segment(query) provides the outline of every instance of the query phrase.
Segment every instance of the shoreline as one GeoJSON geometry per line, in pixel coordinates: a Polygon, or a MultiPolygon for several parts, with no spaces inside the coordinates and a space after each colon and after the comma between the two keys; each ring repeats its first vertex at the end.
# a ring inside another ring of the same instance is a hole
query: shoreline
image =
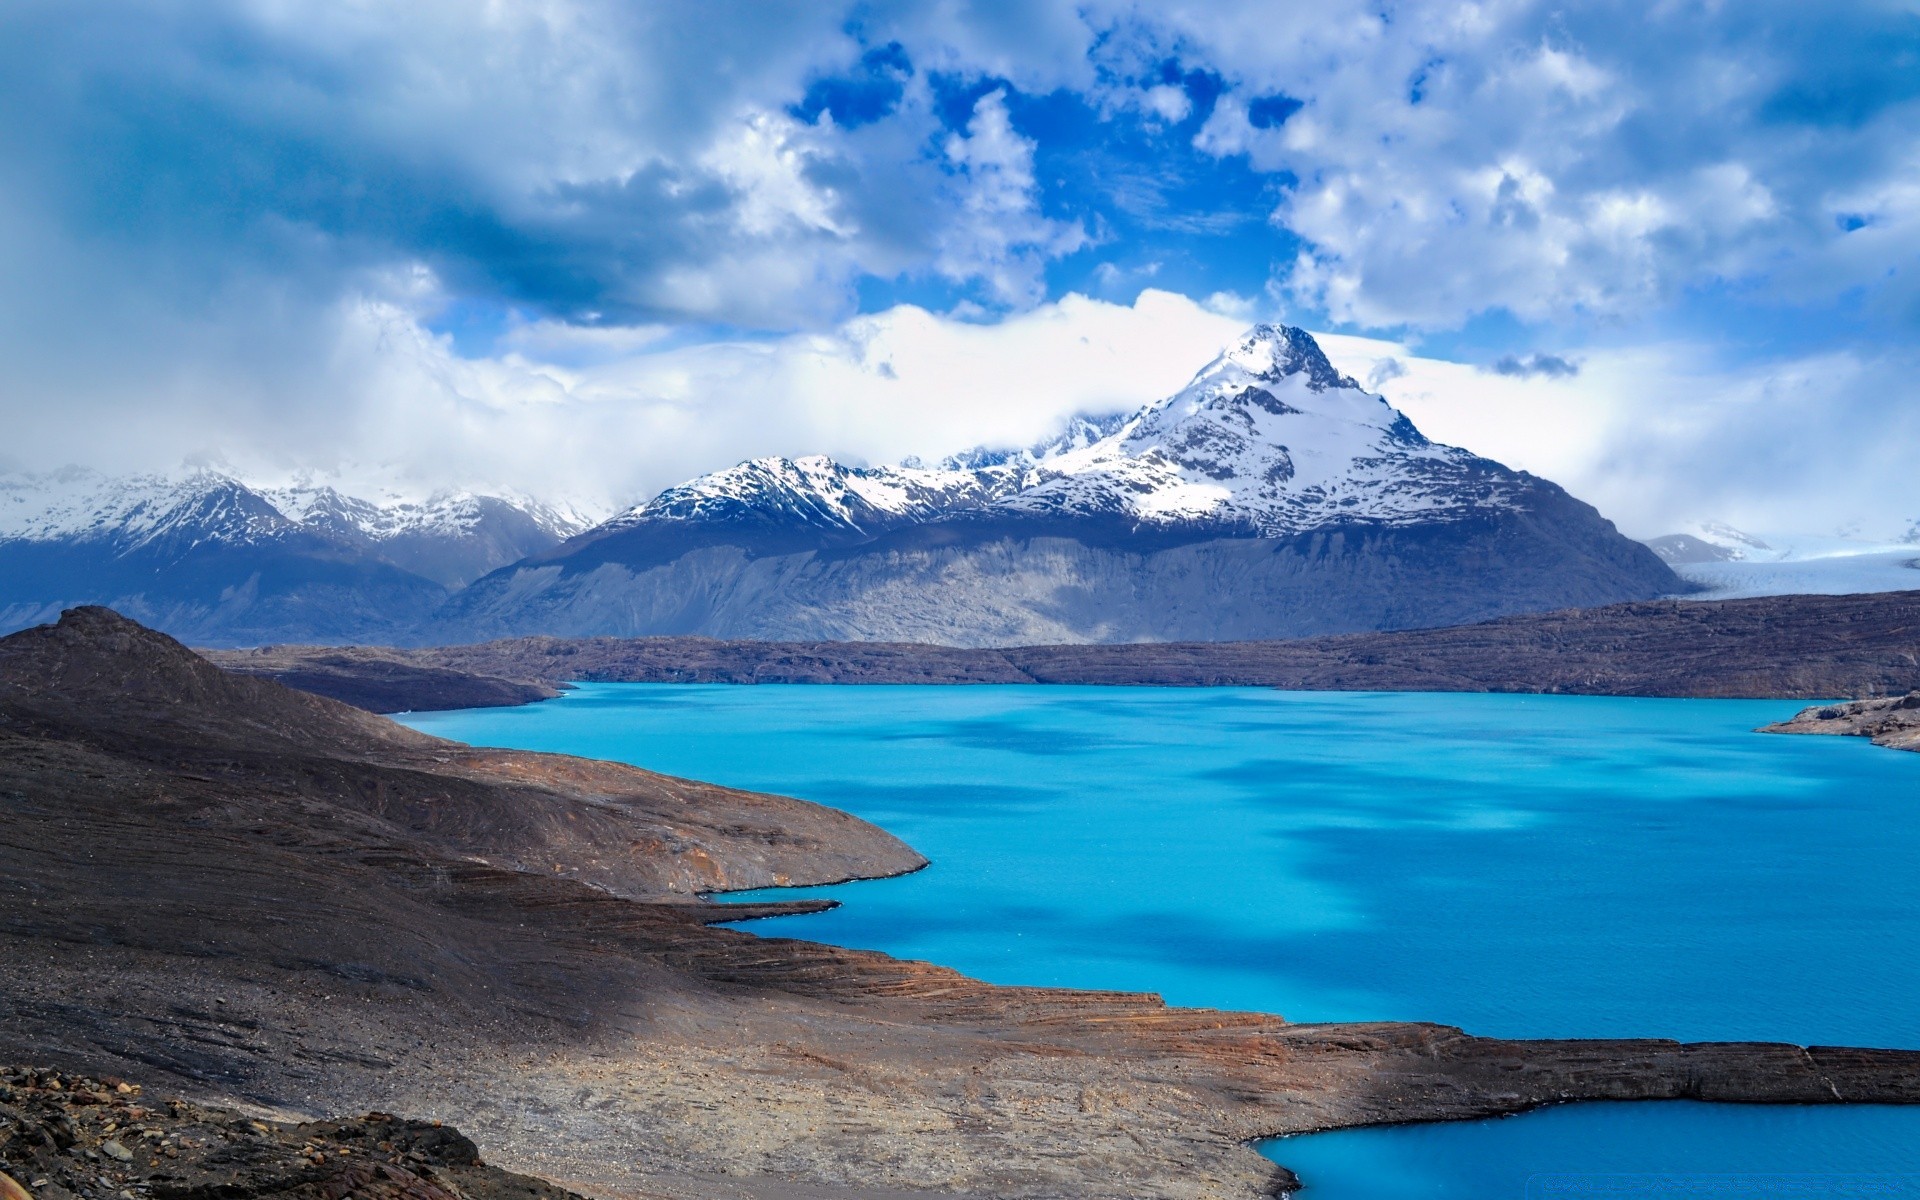
{"type": "Polygon", "coordinates": [[[1310,691],[1478,692],[1816,700],[1905,694],[1920,687],[1920,657],[1911,631],[1920,625],[1920,592],[1713,601],[1658,601],[1510,617],[1475,625],[1270,642],[1152,643],[976,648],[881,643],[716,641],[702,638],[524,638],[473,645],[429,648],[287,646],[202,652],[227,670],[271,679],[375,712],[524,705],[555,697],[571,682],[905,684],[1076,684],[1184,687],[1248,686],[1310,691]]]}
{"type": "Polygon", "coordinates": [[[904,873],[927,860],[883,830],[831,809],[580,758],[464,747],[269,682],[221,672],[175,643],[102,610],[77,610],[55,626],[0,640],[0,796],[10,835],[0,846],[0,947],[17,969],[0,976],[0,1062],[44,1061],[200,1098],[315,1116],[377,1108],[459,1127],[496,1163],[599,1197],[877,1196],[1250,1198],[1283,1194],[1298,1181],[1251,1145],[1303,1131],[1497,1116],[1575,1100],[1690,1099],[1751,1103],[1920,1103],[1920,1051],[1633,1039],[1492,1039],[1418,1021],[1291,1024],[1274,1015],[1169,1007],[1151,994],[994,986],[932,964],[710,925],[743,916],[696,893],[904,873]]]}

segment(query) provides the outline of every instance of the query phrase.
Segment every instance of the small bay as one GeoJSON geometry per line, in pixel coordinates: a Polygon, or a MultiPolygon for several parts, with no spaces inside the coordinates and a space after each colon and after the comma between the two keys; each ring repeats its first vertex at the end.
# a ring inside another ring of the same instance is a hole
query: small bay
{"type": "MultiPolygon", "coordinates": [[[[1796,702],[1056,687],[697,686],[591,684],[546,705],[408,716],[413,727],[464,741],[613,758],[680,775],[803,797],[850,810],[895,832],[934,861],[916,876],[808,890],[844,901],[833,913],[779,920],[767,930],[940,962],[994,982],[1148,990],[1179,1004],[1279,1012],[1295,1020],[1421,1019],[1499,1036],[1654,1036],[1920,1047],[1920,758],[1851,740],[1760,736],[1752,728],[1796,712],[1796,702]]],[[[1774,1109],[1668,1104],[1586,1106],[1459,1126],[1350,1131],[1273,1143],[1271,1153],[1309,1178],[1315,1197],[1523,1196],[1534,1172],[1920,1172],[1920,1111],[1896,1109],[1774,1109]]]]}

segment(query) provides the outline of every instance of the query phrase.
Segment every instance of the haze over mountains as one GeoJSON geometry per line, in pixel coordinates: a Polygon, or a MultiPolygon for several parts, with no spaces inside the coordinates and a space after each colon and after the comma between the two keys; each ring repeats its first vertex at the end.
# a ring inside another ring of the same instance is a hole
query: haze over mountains
{"type": "Polygon", "coordinates": [[[820,457],[757,459],[689,481],[584,532],[563,513],[529,502],[463,494],[420,505],[379,505],[323,488],[260,491],[210,472],[175,481],[66,474],[0,484],[0,619],[11,628],[45,619],[62,605],[99,601],[208,645],[290,640],[440,642],[539,633],[929,641],[956,644],[1263,638],[1451,624],[1518,612],[1648,598],[1687,590],[1660,558],[1553,483],[1425,438],[1404,415],[1336,370],[1304,330],[1256,326],[1175,394],[1128,417],[1080,421],[1053,442],[1015,453],[974,451],[933,466],[853,467],[820,457]]]}

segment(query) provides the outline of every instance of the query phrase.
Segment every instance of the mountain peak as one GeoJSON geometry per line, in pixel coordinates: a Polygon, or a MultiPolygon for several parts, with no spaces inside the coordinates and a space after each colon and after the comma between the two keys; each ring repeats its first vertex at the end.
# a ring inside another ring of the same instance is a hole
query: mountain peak
{"type": "Polygon", "coordinates": [[[1219,372],[1224,368],[1264,382],[1276,382],[1288,376],[1305,375],[1308,388],[1315,391],[1331,388],[1359,388],[1360,384],[1336,370],[1311,334],[1301,328],[1281,324],[1263,323],[1254,326],[1201,373],[1199,378],[1204,379],[1219,372]]]}

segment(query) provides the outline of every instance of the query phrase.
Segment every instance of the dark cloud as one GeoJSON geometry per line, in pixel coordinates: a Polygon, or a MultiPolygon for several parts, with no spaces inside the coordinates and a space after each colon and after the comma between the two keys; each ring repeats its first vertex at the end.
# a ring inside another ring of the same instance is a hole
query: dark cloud
{"type": "Polygon", "coordinates": [[[1523,358],[1513,355],[1504,356],[1492,363],[1487,369],[1496,374],[1514,377],[1544,377],[1558,379],[1572,378],[1580,373],[1579,363],[1558,355],[1536,353],[1523,358]]]}

